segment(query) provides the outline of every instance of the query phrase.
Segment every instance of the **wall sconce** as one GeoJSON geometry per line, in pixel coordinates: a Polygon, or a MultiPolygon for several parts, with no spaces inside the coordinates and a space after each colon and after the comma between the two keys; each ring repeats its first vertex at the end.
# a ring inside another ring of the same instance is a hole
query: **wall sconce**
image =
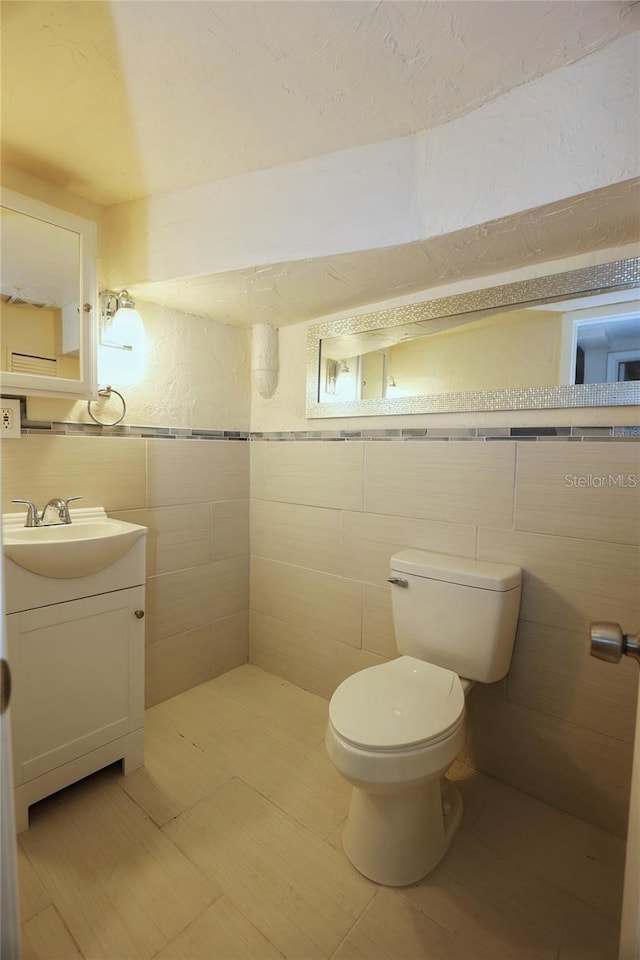
{"type": "Polygon", "coordinates": [[[114,347],[131,351],[144,337],[144,330],[141,318],[127,290],[117,292],[106,290],[100,293],[101,305],[101,316],[100,343],[105,346],[114,347]]]}

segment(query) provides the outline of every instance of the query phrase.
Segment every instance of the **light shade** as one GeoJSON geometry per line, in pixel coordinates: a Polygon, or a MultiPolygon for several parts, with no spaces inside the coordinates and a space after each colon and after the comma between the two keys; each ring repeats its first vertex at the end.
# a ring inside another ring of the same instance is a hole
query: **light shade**
{"type": "Polygon", "coordinates": [[[141,316],[135,308],[122,306],[117,309],[112,320],[108,323],[107,330],[108,341],[114,345],[131,349],[139,348],[143,344],[145,337],[141,316]]]}

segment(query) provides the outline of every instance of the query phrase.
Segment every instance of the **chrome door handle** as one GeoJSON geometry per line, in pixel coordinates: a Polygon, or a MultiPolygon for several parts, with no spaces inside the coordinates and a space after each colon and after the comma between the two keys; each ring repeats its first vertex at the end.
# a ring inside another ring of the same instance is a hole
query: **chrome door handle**
{"type": "Polygon", "coordinates": [[[408,580],[398,577],[391,577],[386,579],[390,584],[398,586],[406,589],[409,585],[408,580]]]}
{"type": "Polygon", "coordinates": [[[619,624],[610,622],[592,622],[590,630],[590,652],[592,657],[615,663],[619,662],[623,654],[635,658],[640,664],[640,634],[634,634],[624,635],[619,624]]]}

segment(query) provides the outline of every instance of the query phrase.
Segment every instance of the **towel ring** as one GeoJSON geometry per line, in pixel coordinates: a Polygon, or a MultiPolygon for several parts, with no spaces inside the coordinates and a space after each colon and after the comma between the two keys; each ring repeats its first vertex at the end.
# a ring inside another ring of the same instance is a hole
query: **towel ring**
{"type": "Polygon", "coordinates": [[[123,409],[119,418],[109,423],[105,423],[97,419],[91,411],[91,404],[97,401],[96,400],[90,399],[87,403],[88,414],[94,422],[102,426],[106,426],[110,427],[119,424],[124,418],[126,411],[126,403],[122,394],[110,385],[98,390],[98,396],[109,398],[112,393],[117,395],[122,402],[123,409]]]}

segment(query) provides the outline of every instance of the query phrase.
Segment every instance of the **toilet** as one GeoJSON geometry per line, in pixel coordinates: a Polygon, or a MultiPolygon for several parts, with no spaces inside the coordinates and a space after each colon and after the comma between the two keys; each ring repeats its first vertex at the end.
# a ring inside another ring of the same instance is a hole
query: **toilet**
{"type": "Polygon", "coordinates": [[[329,757],[353,788],[348,819],[342,836],[345,853],[359,872],[381,885],[401,886],[417,882],[434,868],[446,852],[462,817],[462,801],[456,786],[444,776],[462,746],[464,737],[465,697],[474,682],[493,683],[503,678],[509,670],[520,603],[522,572],[519,567],[411,549],[396,553],[390,560],[393,620],[399,658],[361,671],[344,680],[331,697],[326,742],[329,757]]]}

